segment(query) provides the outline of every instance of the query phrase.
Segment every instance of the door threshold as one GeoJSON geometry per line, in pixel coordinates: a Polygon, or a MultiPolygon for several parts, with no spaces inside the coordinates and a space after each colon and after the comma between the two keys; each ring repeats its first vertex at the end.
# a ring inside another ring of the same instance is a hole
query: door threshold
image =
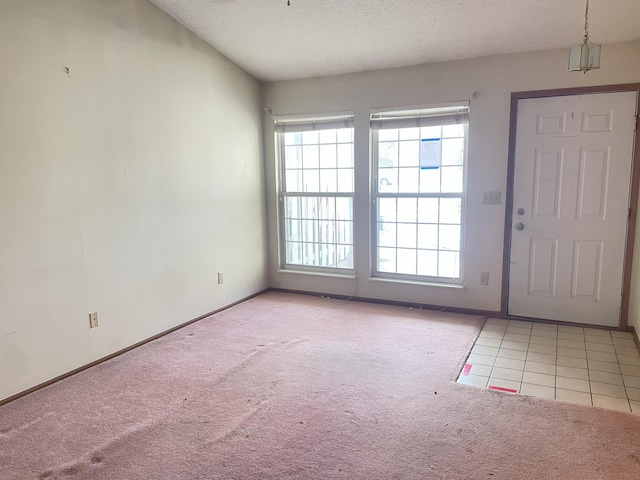
{"type": "Polygon", "coordinates": [[[513,315],[506,314],[505,318],[511,320],[525,321],[538,323],[555,324],[553,325],[572,326],[586,328],[591,328],[604,330],[631,331],[627,329],[623,330],[618,327],[614,327],[582,323],[570,322],[565,321],[544,319],[540,318],[524,317],[513,315]]]}

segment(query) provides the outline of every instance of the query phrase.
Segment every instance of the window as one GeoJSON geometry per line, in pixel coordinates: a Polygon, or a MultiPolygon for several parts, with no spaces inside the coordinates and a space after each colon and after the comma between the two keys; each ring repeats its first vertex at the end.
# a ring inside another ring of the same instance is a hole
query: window
{"type": "Polygon", "coordinates": [[[468,105],[406,111],[372,113],[371,120],[374,166],[374,182],[375,218],[373,222],[375,245],[373,255],[374,275],[430,281],[460,283],[462,267],[461,263],[462,253],[465,164],[468,126],[468,105]]]}
{"type": "Polygon", "coordinates": [[[281,236],[281,256],[283,265],[288,268],[321,269],[353,269],[354,144],[353,114],[318,118],[283,118],[275,120],[275,126],[281,172],[280,220],[281,236]]]}

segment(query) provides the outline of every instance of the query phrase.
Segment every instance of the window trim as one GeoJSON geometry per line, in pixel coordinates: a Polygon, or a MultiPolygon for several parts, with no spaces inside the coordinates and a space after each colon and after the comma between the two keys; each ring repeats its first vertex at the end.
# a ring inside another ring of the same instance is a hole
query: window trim
{"type": "Polygon", "coordinates": [[[281,271],[352,277],[355,275],[356,256],[355,245],[355,202],[356,198],[355,183],[355,143],[354,112],[339,112],[323,115],[298,115],[274,116],[274,130],[278,179],[277,191],[278,195],[278,263],[281,271]],[[324,197],[333,198],[352,198],[352,245],[353,267],[349,268],[287,263],[286,236],[286,214],[285,201],[286,197],[299,198],[303,197],[314,198],[324,197]],[[354,187],[352,192],[286,192],[285,133],[333,129],[340,129],[343,128],[352,128],[353,165],[354,187]]]}
{"type": "MultiPolygon", "coordinates": [[[[370,132],[371,172],[370,177],[371,181],[370,254],[371,270],[370,274],[373,279],[407,282],[420,284],[464,286],[464,257],[465,247],[467,182],[469,137],[468,102],[457,102],[455,105],[466,107],[466,118],[460,122],[439,123],[439,125],[449,125],[457,123],[464,125],[463,180],[462,193],[385,193],[379,191],[379,128],[374,128],[370,122],[370,132]],[[387,272],[378,271],[378,201],[381,198],[461,198],[460,237],[460,263],[459,274],[458,278],[387,272]]],[[[370,121],[381,112],[395,114],[406,111],[419,113],[430,108],[426,106],[422,107],[398,108],[370,111],[370,121]]],[[[395,126],[390,128],[407,128],[419,126],[414,122],[410,125],[407,121],[410,115],[400,116],[395,126]]],[[[439,104],[436,108],[455,106],[453,104],[439,104]]],[[[421,126],[429,126],[428,122],[421,126]]]]}

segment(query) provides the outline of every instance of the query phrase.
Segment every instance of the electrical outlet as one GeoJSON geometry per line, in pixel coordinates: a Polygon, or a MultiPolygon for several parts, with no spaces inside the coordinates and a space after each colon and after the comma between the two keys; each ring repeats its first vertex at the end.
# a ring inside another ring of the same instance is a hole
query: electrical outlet
{"type": "Polygon", "coordinates": [[[95,328],[99,326],[98,316],[98,312],[91,312],[93,313],[89,313],[90,327],[91,328],[95,328]]]}
{"type": "Polygon", "coordinates": [[[485,286],[489,285],[489,272],[481,272],[480,277],[480,285],[484,285],[485,286]]]}
{"type": "Polygon", "coordinates": [[[223,284],[224,280],[223,274],[222,272],[218,272],[218,285],[223,284]]]}
{"type": "Polygon", "coordinates": [[[487,205],[501,205],[501,191],[486,191],[482,193],[482,204],[487,205]]]}

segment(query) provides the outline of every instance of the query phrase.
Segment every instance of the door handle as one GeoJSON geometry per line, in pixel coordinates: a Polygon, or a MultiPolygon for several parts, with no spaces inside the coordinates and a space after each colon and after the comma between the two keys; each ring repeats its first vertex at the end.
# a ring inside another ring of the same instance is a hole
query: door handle
{"type": "Polygon", "coordinates": [[[525,214],[525,210],[523,208],[519,208],[516,210],[516,214],[519,216],[523,216],[525,214]]]}
{"type": "Polygon", "coordinates": [[[522,223],[517,223],[514,228],[518,231],[520,231],[524,230],[524,224],[522,223]]]}

